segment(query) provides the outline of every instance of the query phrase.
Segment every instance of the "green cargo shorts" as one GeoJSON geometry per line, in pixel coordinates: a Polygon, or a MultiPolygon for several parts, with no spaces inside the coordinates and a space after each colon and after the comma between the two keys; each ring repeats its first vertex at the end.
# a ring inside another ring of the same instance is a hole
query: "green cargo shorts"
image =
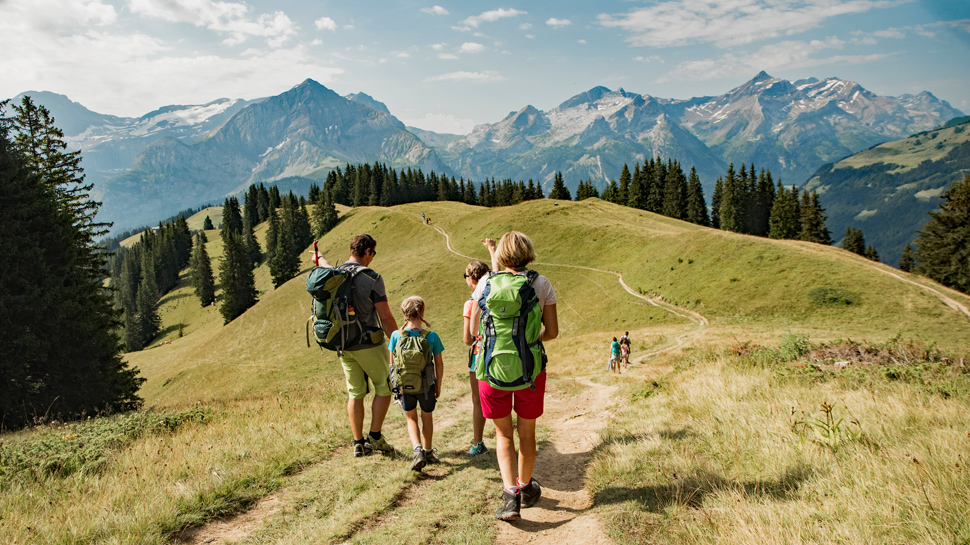
{"type": "Polygon", "coordinates": [[[345,374],[346,384],[350,399],[363,399],[368,392],[368,377],[374,386],[374,393],[378,396],[390,396],[391,394],[388,381],[390,354],[385,346],[381,345],[370,348],[342,352],[341,363],[345,374]]]}

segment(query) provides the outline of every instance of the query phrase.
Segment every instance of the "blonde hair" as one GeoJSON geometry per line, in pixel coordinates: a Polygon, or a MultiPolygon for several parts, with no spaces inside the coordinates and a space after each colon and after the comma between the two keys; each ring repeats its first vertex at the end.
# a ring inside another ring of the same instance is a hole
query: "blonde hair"
{"type": "Polygon", "coordinates": [[[489,265],[481,261],[476,261],[468,264],[465,271],[467,275],[477,282],[489,272],[489,265]]]}
{"type": "Polygon", "coordinates": [[[516,269],[523,268],[538,257],[531,239],[523,233],[516,231],[511,231],[503,235],[498,244],[496,250],[496,258],[499,264],[509,268],[516,269]]]}
{"type": "Polygon", "coordinates": [[[423,316],[425,308],[425,302],[420,296],[410,296],[402,301],[401,305],[401,309],[404,316],[405,320],[401,327],[402,334],[406,330],[408,322],[423,322],[428,325],[431,325],[429,323],[423,320],[423,316]]]}

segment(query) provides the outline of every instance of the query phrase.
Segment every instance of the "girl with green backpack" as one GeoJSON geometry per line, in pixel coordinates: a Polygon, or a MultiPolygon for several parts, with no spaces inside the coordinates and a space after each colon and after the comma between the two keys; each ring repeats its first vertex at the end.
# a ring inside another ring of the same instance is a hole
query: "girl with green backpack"
{"type": "Polygon", "coordinates": [[[480,337],[483,344],[476,367],[483,415],[494,422],[496,430],[496,452],[503,483],[502,505],[496,513],[497,519],[509,521],[520,519],[520,509],[533,506],[541,496],[540,484],[533,476],[537,447],[535,434],[537,418],[542,414],[546,379],[546,357],[541,343],[558,337],[557,299],[553,287],[547,278],[525,267],[537,258],[532,241],[521,232],[512,231],[505,234],[497,244],[492,238],[481,241],[491,254],[493,270],[498,271],[479,282],[472,297],[472,319],[463,336],[466,344],[470,346],[480,337]],[[518,455],[515,446],[516,434],[519,440],[518,455]],[[517,415],[514,425],[512,415],[513,410],[517,415]]]}
{"type": "Polygon", "coordinates": [[[430,324],[424,321],[425,303],[421,297],[412,296],[402,301],[401,308],[405,318],[404,326],[392,333],[388,345],[391,356],[389,379],[392,393],[399,399],[406,416],[408,430],[413,446],[414,457],[410,469],[420,472],[425,465],[439,462],[432,445],[433,433],[433,412],[440,394],[443,375],[443,346],[437,333],[421,326],[430,324]],[[419,405],[421,409],[420,425],[417,410],[419,405]]]}

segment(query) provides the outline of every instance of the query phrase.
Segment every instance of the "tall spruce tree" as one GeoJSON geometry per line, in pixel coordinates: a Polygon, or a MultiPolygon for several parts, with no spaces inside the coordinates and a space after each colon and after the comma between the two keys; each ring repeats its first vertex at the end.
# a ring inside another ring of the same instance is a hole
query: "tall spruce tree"
{"type": "Polygon", "coordinates": [[[230,234],[241,234],[243,227],[243,221],[238,199],[234,197],[229,197],[224,201],[223,210],[222,233],[224,239],[230,234]]]}
{"type": "Polygon", "coordinates": [[[553,187],[548,197],[549,199],[566,200],[571,200],[571,196],[569,191],[565,186],[561,172],[557,171],[554,176],[554,180],[553,187]]]}
{"type": "Polygon", "coordinates": [[[312,227],[316,237],[321,238],[332,229],[335,227],[338,221],[338,216],[336,208],[333,202],[329,191],[323,190],[319,194],[312,213],[311,218],[312,227]]]}
{"type": "Polygon", "coordinates": [[[235,233],[226,236],[222,261],[220,266],[219,281],[222,291],[222,297],[219,310],[227,324],[256,303],[257,295],[253,269],[242,235],[235,233]]]}
{"type": "Polygon", "coordinates": [[[721,203],[723,199],[723,181],[719,176],[716,180],[711,202],[711,225],[713,228],[720,229],[721,225],[720,218],[720,213],[721,203]]]}
{"type": "Polygon", "coordinates": [[[688,183],[686,205],[686,220],[692,223],[705,226],[710,226],[710,220],[707,209],[706,203],[704,198],[702,185],[694,167],[692,166],[688,179],[688,183]]]}
{"type": "Polygon", "coordinates": [[[66,143],[48,111],[25,96],[11,120],[0,118],[0,286],[0,321],[3,325],[0,337],[0,422],[8,429],[20,427],[35,417],[73,417],[100,409],[123,411],[139,406],[138,388],[144,380],[122,360],[120,340],[116,333],[121,315],[112,305],[112,297],[101,287],[107,258],[93,238],[104,233],[106,225],[93,222],[99,204],[89,198],[90,185],[84,183],[78,152],[65,153],[66,143]]]}
{"type": "Polygon", "coordinates": [[[813,191],[810,195],[806,189],[803,193],[801,209],[801,230],[799,238],[806,241],[829,245],[832,244],[830,233],[826,226],[826,217],[824,208],[821,207],[817,192],[813,191]]]}
{"type": "Polygon", "coordinates": [[[792,186],[790,190],[785,188],[779,181],[778,190],[771,209],[769,220],[769,228],[768,237],[774,239],[797,239],[801,229],[797,188],[792,186]]]}
{"type": "Polygon", "coordinates": [[[930,219],[918,233],[917,244],[917,255],[921,272],[944,285],[957,289],[965,293],[970,293],[970,174],[961,181],[956,182],[942,195],[938,210],[929,212],[930,219]]]}
{"type": "Polygon", "coordinates": [[[194,291],[199,300],[202,307],[210,306],[215,301],[215,286],[213,273],[210,258],[207,252],[201,233],[197,237],[194,246],[192,258],[192,278],[194,291]]]}
{"type": "Polygon", "coordinates": [[[297,238],[297,217],[294,199],[285,198],[281,210],[274,257],[268,264],[274,287],[278,287],[287,281],[295,277],[299,270],[300,258],[300,248],[297,238]]]}

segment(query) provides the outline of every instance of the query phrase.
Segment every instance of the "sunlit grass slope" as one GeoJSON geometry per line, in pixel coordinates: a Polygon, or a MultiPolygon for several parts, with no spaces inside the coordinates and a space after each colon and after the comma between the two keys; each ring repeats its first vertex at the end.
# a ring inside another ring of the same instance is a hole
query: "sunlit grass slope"
{"type": "MultiPolygon", "coordinates": [[[[422,211],[449,234],[452,247],[458,252],[488,260],[480,240],[515,228],[532,236],[540,256],[535,268],[549,277],[557,288],[562,338],[600,334],[603,340],[623,331],[664,324],[686,322],[625,293],[614,275],[560,265],[572,265],[620,272],[630,287],[708,316],[715,328],[735,328],[772,335],[789,330],[809,333],[813,339],[858,338],[880,341],[898,334],[954,347],[965,346],[970,336],[970,321],[924,290],[884,273],[892,270],[836,248],[794,241],[776,241],[709,229],[596,200],[577,203],[540,200],[505,208],[486,209],[455,203],[423,203],[387,208],[361,208],[347,212],[338,227],[320,241],[320,248],[331,261],[346,260],[351,236],[366,231],[378,240],[378,255],[372,266],[384,276],[393,311],[404,297],[416,294],[427,299],[427,320],[440,332],[455,361],[461,361],[460,308],[468,293],[461,275],[468,260],[447,251],[443,235],[420,221],[422,211]],[[809,300],[809,290],[821,287],[839,288],[855,295],[854,304],[838,307],[817,306],[809,300]]],[[[169,403],[234,396],[304,384],[319,373],[339,373],[333,354],[306,347],[305,328],[310,299],[303,285],[310,261],[304,259],[304,273],[274,291],[265,263],[256,273],[261,302],[225,327],[215,307],[200,309],[187,284],[163,300],[166,335],[174,343],[128,356],[148,379],[142,394],[151,403],[169,403]],[[177,338],[177,323],[182,323],[184,338],[177,338]]],[[[216,231],[211,231],[208,249],[217,269],[222,244],[216,231]]],[[[549,344],[553,355],[562,343],[549,344]]],[[[956,298],[968,298],[937,287],[956,298]]],[[[256,232],[262,241],[264,225],[256,232]]]]}

